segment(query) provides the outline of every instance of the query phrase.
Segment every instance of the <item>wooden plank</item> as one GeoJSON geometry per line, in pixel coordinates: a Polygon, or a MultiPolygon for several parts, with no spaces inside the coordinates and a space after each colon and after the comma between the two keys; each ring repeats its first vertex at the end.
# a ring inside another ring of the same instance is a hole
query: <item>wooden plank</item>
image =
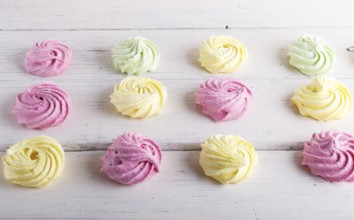
{"type": "Polygon", "coordinates": [[[73,49],[73,60],[69,70],[65,74],[47,79],[71,81],[109,81],[122,78],[126,75],[116,73],[111,63],[111,50],[113,46],[127,37],[138,36],[143,36],[152,40],[157,44],[161,52],[160,66],[155,72],[144,75],[160,79],[206,79],[213,76],[200,67],[198,60],[199,56],[198,48],[202,41],[214,35],[220,35],[224,34],[234,36],[246,45],[249,51],[249,58],[245,66],[233,75],[242,79],[253,79],[257,78],[264,79],[302,79],[306,78],[288,64],[288,46],[296,37],[306,33],[323,37],[332,45],[337,55],[337,62],[330,74],[338,78],[353,78],[352,70],[354,66],[354,53],[345,50],[354,45],[351,37],[354,33],[354,29],[342,29],[333,31],[332,29],[320,29],[310,30],[302,28],[283,31],[278,29],[238,30],[185,30],[164,30],[128,31],[38,31],[33,32],[17,31],[9,31],[1,32],[0,39],[0,64],[2,68],[0,82],[16,79],[18,81],[39,80],[38,78],[24,72],[24,57],[27,51],[35,42],[46,39],[55,39],[67,44],[73,49]]]}
{"type": "Polygon", "coordinates": [[[353,45],[354,28],[352,15],[354,1],[308,0],[292,1],[270,0],[231,0],[217,1],[213,0],[175,1],[152,0],[142,5],[140,0],[120,1],[71,0],[53,1],[0,0],[0,152],[4,151],[12,144],[26,137],[44,134],[57,138],[66,150],[67,161],[64,174],[49,189],[26,189],[7,183],[3,176],[3,166],[0,162],[0,219],[236,219],[353,219],[354,185],[347,183],[332,184],[311,175],[308,170],[300,165],[301,155],[299,150],[315,131],[334,128],[354,134],[354,109],[344,120],[329,122],[319,122],[300,116],[288,100],[299,85],[310,81],[287,64],[287,46],[295,37],[305,33],[321,36],[327,39],[337,52],[337,64],[329,74],[343,81],[350,89],[354,90],[353,54],[345,50],[353,45]],[[201,114],[194,104],[194,93],[199,84],[214,75],[207,74],[198,64],[198,47],[201,41],[212,35],[231,34],[248,46],[250,58],[246,66],[237,73],[223,76],[237,77],[252,89],[255,98],[250,110],[241,120],[221,123],[215,123],[201,114]],[[114,44],[129,36],[144,36],[156,42],[161,52],[161,65],[155,73],[143,75],[161,80],[167,87],[169,95],[164,111],[161,115],[145,120],[136,120],[120,116],[108,101],[113,85],[127,76],[115,72],[112,67],[110,50],[114,44]],[[145,134],[156,140],[164,150],[161,173],[144,183],[129,187],[118,185],[106,178],[100,171],[100,158],[109,144],[112,138],[126,131],[131,131],[145,134]],[[236,185],[223,186],[204,176],[198,162],[200,143],[214,133],[241,135],[256,146],[260,157],[259,164],[253,176],[246,181],[236,185]],[[30,85],[49,80],[55,82],[69,92],[73,102],[73,110],[68,119],[62,126],[44,131],[28,130],[17,124],[11,110],[15,103],[15,95],[30,85]],[[73,61],[68,71],[58,77],[41,78],[25,73],[23,64],[26,51],[37,41],[43,39],[57,39],[71,46],[74,51],[73,61]]]}
{"type": "Polygon", "coordinates": [[[142,29],[165,29],[188,28],[216,28],[223,29],[227,26],[231,28],[259,28],[282,27],[286,28],[293,27],[353,27],[352,16],[354,1],[343,1],[339,4],[335,1],[328,0],[296,1],[269,0],[265,1],[251,0],[253,1],[231,0],[219,1],[215,0],[175,1],[154,0],[142,6],[140,0],[120,1],[106,1],[64,0],[55,2],[42,0],[33,1],[19,0],[6,1],[2,0],[0,4],[0,29],[10,30],[57,29],[142,29]]]}
{"type": "MultiPolygon", "coordinates": [[[[215,123],[201,113],[194,103],[194,92],[203,81],[214,76],[205,72],[197,62],[197,45],[203,39],[219,32],[210,30],[200,31],[197,36],[194,31],[106,31],[88,32],[84,31],[62,32],[45,31],[41,32],[3,32],[0,36],[0,67],[0,88],[2,112],[0,116],[0,150],[4,151],[10,145],[28,136],[46,134],[54,137],[64,144],[66,150],[72,151],[105,149],[113,138],[126,131],[140,132],[157,140],[165,150],[184,150],[199,149],[199,144],[211,135],[216,133],[240,135],[256,145],[257,149],[268,149],[279,150],[300,149],[304,141],[308,140],[313,132],[333,128],[354,133],[354,129],[351,122],[354,118],[353,110],[345,120],[326,122],[320,122],[300,116],[289,100],[295,89],[311,80],[287,66],[286,55],[286,44],[297,33],[301,33],[300,29],[286,32],[277,30],[257,31],[241,31],[231,30],[226,33],[239,36],[250,47],[250,62],[238,73],[224,76],[237,77],[254,91],[254,102],[247,114],[241,120],[219,123],[215,123]],[[142,35],[153,39],[160,47],[162,55],[160,69],[155,73],[144,74],[144,76],[159,79],[166,85],[169,95],[164,111],[161,115],[144,120],[136,120],[121,116],[108,101],[114,85],[127,75],[116,73],[112,67],[109,49],[118,41],[129,35],[142,35]],[[11,110],[15,103],[15,95],[32,84],[43,82],[49,80],[54,81],[67,90],[72,99],[73,109],[67,121],[59,127],[43,131],[29,130],[17,124],[11,110]],[[61,39],[74,48],[74,58],[70,69],[58,77],[44,78],[33,76],[24,71],[23,63],[25,51],[39,38],[52,38],[61,39]]],[[[353,54],[346,52],[345,47],[350,45],[354,30],[342,30],[334,33],[324,29],[318,33],[329,37],[338,54],[337,64],[331,74],[344,81],[350,89],[354,90],[353,60],[353,54]]]]}
{"type": "MultiPolygon", "coordinates": [[[[73,108],[69,117],[65,123],[58,127],[45,130],[30,130],[18,125],[11,110],[15,103],[15,96],[17,92],[24,90],[26,86],[22,85],[4,89],[0,89],[4,97],[3,114],[0,115],[0,137],[2,141],[1,150],[6,149],[10,144],[18,141],[27,136],[46,134],[54,137],[64,144],[66,150],[95,150],[105,148],[114,137],[127,131],[142,133],[158,141],[165,150],[199,149],[199,144],[211,135],[220,133],[240,135],[255,145],[257,149],[298,149],[302,147],[301,142],[307,141],[311,136],[313,132],[318,132],[324,129],[339,129],[354,134],[352,123],[354,115],[352,110],[344,120],[321,122],[301,116],[289,100],[294,90],[305,80],[243,80],[254,92],[254,101],[248,113],[240,120],[216,123],[201,113],[194,103],[194,93],[197,87],[202,81],[194,80],[187,81],[183,80],[176,81],[170,80],[164,82],[170,94],[163,113],[157,116],[142,120],[125,117],[119,114],[109,102],[109,97],[115,82],[99,83],[101,84],[62,83],[64,87],[72,97],[73,108]]],[[[346,80],[346,84],[354,88],[354,80],[346,80]]]]}
{"type": "Polygon", "coordinates": [[[108,179],[99,171],[100,165],[99,157],[105,152],[77,152],[67,153],[67,161],[63,176],[48,189],[25,189],[8,183],[0,176],[0,207],[0,219],[76,219],[80,218],[89,219],[177,219],[188,218],[198,215],[198,218],[209,219],[221,218],[254,219],[316,219],[352,219],[354,215],[352,211],[352,205],[354,201],[354,189],[353,184],[344,183],[336,184],[326,182],[319,178],[310,175],[306,169],[300,165],[300,155],[299,151],[287,152],[259,152],[260,161],[253,176],[238,185],[221,185],[205,176],[198,163],[199,152],[163,152],[163,160],[161,172],[148,181],[131,187],[119,185],[108,179]]]}

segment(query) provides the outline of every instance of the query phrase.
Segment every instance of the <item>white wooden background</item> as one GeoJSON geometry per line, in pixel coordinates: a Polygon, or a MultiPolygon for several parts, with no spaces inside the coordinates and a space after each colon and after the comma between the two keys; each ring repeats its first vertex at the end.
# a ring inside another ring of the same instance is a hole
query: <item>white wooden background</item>
{"type": "Polygon", "coordinates": [[[313,132],[334,128],[354,134],[354,108],[345,120],[320,123],[300,116],[289,100],[296,88],[311,81],[289,66],[286,58],[287,46],[295,37],[305,33],[321,36],[327,39],[337,52],[337,63],[330,75],[342,80],[354,93],[354,54],[345,49],[354,45],[354,1],[312,0],[285,1],[281,0],[194,0],[106,1],[70,0],[52,1],[0,0],[0,148],[1,154],[12,144],[30,136],[45,134],[56,138],[62,143],[67,155],[65,173],[48,189],[26,189],[8,183],[3,177],[3,166],[0,164],[0,219],[216,219],[354,219],[354,183],[329,183],[311,175],[300,163],[302,143],[310,138],[313,132]],[[203,39],[220,34],[233,35],[248,47],[250,57],[243,69],[233,75],[250,87],[254,93],[254,101],[249,112],[242,118],[236,121],[216,123],[201,114],[194,104],[194,93],[200,83],[212,76],[204,71],[198,64],[198,46],[203,39]],[[120,116],[108,101],[114,85],[126,76],[115,72],[111,64],[110,51],[113,45],[127,37],[139,35],[149,38],[157,44],[161,52],[161,64],[156,72],[144,75],[163,81],[170,94],[162,115],[144,120],[136,120],[120,116]],[[113,138],[126,131],[139,132],[151,137],[161,144],[164,155],[161,172],[148,181],[131,187],[115,184],[99,172],[101,156],[113,138]],[[260,161],[253,176],[240,184],[223,186],[204,176],[198,164],[200,143],[214,133],[240,135],[253,144],[259,153],[260,161]],[[29,86],[46,80],[56,82],[68,92],[72,99],[73,109],[68,119],[62,126],[45,131],[29,130],[18,125],[11,111],[15,103],[15,95],[29,86]],[[24,54],[35,42],[44,39],[56,39],[70,45],[73,50],[73,59],[70,68],[60,76],[44,79],[24,72],[24,54]]]}

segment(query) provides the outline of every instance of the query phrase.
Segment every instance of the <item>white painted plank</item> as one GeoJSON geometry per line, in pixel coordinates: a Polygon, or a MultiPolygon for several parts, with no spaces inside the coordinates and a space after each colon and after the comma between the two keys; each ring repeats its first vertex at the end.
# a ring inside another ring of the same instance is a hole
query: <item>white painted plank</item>
{"type": "Polygon", "coordinates": [[[304,0],[294,1],[272,0],[261,1],[257,0],[197,0],[191,1],[185,0],[175,1],[153,0],[143,5],[140,0],[120,1],[64,0],[55,2],[43,0],[32,1],[20,0],[0,0],[0,29],[14,30],[21,29],[114,29],[185,28],[223,28],[227,25],[232,28],[285,27],[338,27],[353,26],[352,19],[352,13],[354,6],[354,1],[347,1],[315,0],[310,1],[304,0]]]}
{"type": "Polygon", "coordinates": [[[209,74],[201,68],[198,61],[199,55],[198,48],[202,41],[212,36],[225,34],[234,36],[246,45],[249,51],[249,59],[244,67],[235,73],[235,77],[243,78],[280,79],[288,78],[304,79],[301,74],[288,64],[288,45],[297,37],[305,33],[323,37],[332,45],[337,54],[337,61],[331,74],[339,78],[353,78],[354,60],[354,53],[349,52],[345,49],[354,45],[353,37],[354,29],[310,29],[299,28],[288,30],[277,29],[237,30],[158,30],[136,31],[32,31],[28,32],[18,31],[2,31],[0,37],[0,45],[1,51],[0,56],[1,76],[0,81],[14,80],[25,81],[39,79],[24,72],[24,58],[26,51],[38,41],[46,39],[55,39],[67,44],[73,49],[73,61],[68,71],[61,75],[50,79],[63,80],[67,81],[74,80],[89,81],[93,80],[108,81],[121,78],[126,75],[116,73],[111,63],[111,50],[113,46],[127,37],[138,36],[144,36],[154,41],[158,46],[161,52],[161,60],[159,68],[153,73],[144,75],[160,79],[206,79],[215,75],[209,74]]]}
{"type": "MultiPolygon", "coordinates": [[[[200,113],[194,104],[194,94],[200,83],[213,75],[207,73],[197,65],[197,46],[201,40],[213,34],[218,34],[218,31],[198,31],[198,35],[193,31],[106,31],[88,32],[84,31],[64,32],[4,32],[0,37],[0,103],[1,107],[0,122],[0,151],[4,150],[10,145],[28,136],[46,134],[55,137],[66,146],[66,150],[104,149],[114,137],[126,131],[140,132],[154,138],[161,144],[163,149],[181,150],[186,149],[199,149],[199,143],[214,133],[238,134],[255,144],[257,149],[282,149],[301,148],[302,143],[308,139],[313,132],[323,129],[337,128],[354,134],[354,128],[351,122],[354,118],[353,110],[345,120],[326,122],[320,122],[300,116],[289,100],[295,89],[311,80],[287,66],[286,55],[286,44],[298,33],[303,33],[300,29],[285,32],[279,30],[239,31],[233,30],[222,32],[239,36],[250,48],[250,59],[245,68],[238,73],[224,76],[238,77],[254,91],[254,102],[249,111],[244,117],[236,121],[216,123],[200,113]],[[112,67],[109,50],[114,43],[130,35],[142,35],[153,39],[160,47],[162,54],[161,66],[157,72],[143,75],[161,80],[167,87],[169,95],[164,111],[161,115],[144,120],[131,119],[120,115],[109,102],[109,97],[115,84],[126,76],[115,72],[112,67]],[[15,103],[15,95],[32,84],[42,82],[47,80],[52,80],[64,88],[72,97],[73,109],[67,121],[59,127],[43,131],[31,130],[26,129],[17,124],[11,110],[15,103]],[[39,38],[52,38],[61,39],[74,48],[74,58],[70,69],[58,77],[42,78],[30,75],[24,71],[23,63],[25,51],[39,38]]],[[[345,51],[345,47],[351,45],[354,30],[343,30],[336,32],[323,29],[317,33],[328,37],[338,53],[338,61],[331,75],[343,80],[354,91],[353,54],[345,51]]]]}
{"type": "Polygon", "coordinates": [[[199,152],[164,152],[161,172],[148,181],[131,187],[119,185],[108,179],[99,171],[100,165],[99,159],[103,152],[77,152],[67,153],[67,162],[64,174],[48,189],[26,189],[7,183],[0,174],[0,219],[46,219],[50,218],[61,219],[75,219],[80,218],[95,219],[193,219],[196,215],[201,219],[225,219],[229,218],[242,219],[352,219],[354,215],[352,211],[352,205],[354,201],[354,185],[349,183],[331,184],[309,174],[308,170],[300,165],[300,152],[259,152],[260,160],[253,176],[240,184],[223,186],[205,176],[198,164],[199,152]]]}
{"type": "MultiPolygon", "coordinates": [[[[161,143],[163,149],[173,149],[177,150],[188,149],[198,149],[200,143],[213,134],[235,134],[240,135],[256,145],[256,149],[288,149],[301,147],[298,143],[308,140],[313,132],[326,128],[337,128],[354,134],[352,123],[354,117],[353,110],[346,119],[328,122],[320,122],[300,116],[289,100],[293,92],[305,80],[243,80],[254,92],[254,101],[248,113],[242,118],[236,121],[232,121],[216,123],[202,114],[194,104],[194,93],[201,80],[182,81],[164,80],[170,95],[162,114],[154,117],[142,120],[121,116],[109,102],[109,96],[112,91],[114,82],[109,82],[97,84],[63,83],[63,87],[71,94],[73,106],[72,111],[66,122],[60,126],[43,131],[30,130],[18,125],[11,111],[15,103],[15,96],[17,92],[23,90],[26,86],[16,86],[0,90],[5,98],[1,100],[4,112],[0,116],[0,137],[2,141],[1,150],[7,149],[6,144],[14,143],[27,136],[46,134],[54,137],[67,146],[66,150],[102,149],[110,142],[112,138],[126,131],[138,132],[147,135],[161,143]]],[[[345,80],[354,89],[354,80],[345,80]]]]}
{"type": "Polygon", "coordinates": [[[311,0],[289,1],[275,0],[173,1],[153,0],[141,7],[141,1],[99,1],[77,0],[48,1],[0,0],[0,151],[4,151],[12,144],[28,136],[44,134],[58,138],[66,150],[82,152],[68,152],[66,169],[63,176],[52,187],[42,190],[20,188],[5,182],[0,163],[0,219],[197,219],[233,218],[242,219],[354,219],[352,208],[354,192],[353,183],[331,184],[311,175],[300,164],[300,152],[280,150],[301,149],[303,141],[308,140],[313,131],[335,128],[354,134],[353,110],[345,120],[324,123],[301,117],[289,103],[289,99],[296,88],[309,80],[287,65],[287,46],[295,36],[307,33],[325,37],[333,46],[337,53],[338,61],[331,75],[343,80],[350,89],[354,90],[354,54],[346,51],[347,47],[354,45],[352,15],[354,1],[311,0]],[[254,91],[255,99],[252,107],[245,117],[237,121],[217,123],[202,115],[194,105],[194,92],[200,83],[212,76],[198,66],[198,45],[210,35],[227,34],[234,36],[247,45],[251,56],[245,68],[230,76],[239,78],[254,91]],[[108,97],[114,85],[126,76],[113,71],[109,52],[113,45],[126,37],[138,35],[148,37],[158,44],[161,51],[161,65],[156,72],[146,75],[160,80],[168,87],[169,97],[163,114],[146,120],[135,120],[120,116],[109,102],[108,97]],[[83,152],[88,150],[106,149],[112,138],[126,131],[140,132],[158,141],[165,151],[161,172],[149,181],[132,187],[125,187],[108,180],[99,170],[100,164],[99,158],[104,152],[83,152]],[[199,144],[209,136],[216,133],[240,135],[254,144],[260,155],[260,161],[255,173],[250,179],[238,185],[222,186],[204,176],[198,164],[199,152],[183,150],[199,149],[199,144]],[[15,102],[15,95],[30,85],[47,80],[54,81],[67,90],[72,97],[73,109],[68,119],[62,126],[44,131],[29,130],[17,125],[11,110],[15,102]],[[63,41],[74,49],[73,63],[67,72],[57,77],[46,79],[33,76],[24,72],[23,62],[25,51],[37,41],[48,38],[63,41]]]}

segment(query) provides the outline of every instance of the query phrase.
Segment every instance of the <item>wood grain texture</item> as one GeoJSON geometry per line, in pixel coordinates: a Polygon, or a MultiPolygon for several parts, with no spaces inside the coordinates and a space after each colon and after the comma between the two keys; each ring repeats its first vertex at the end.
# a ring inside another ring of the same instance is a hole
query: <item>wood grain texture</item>
{"type": "Polygon", "coordinates": [[[0,182],[1,186],[0,191],[0,219],[113,219],[193,219],[196,215],[201,219],[296,219],[336,219],[352,219],[354,215],[351,210],[354,199],[354,186],[348,183],[330,184],[309,174],[307,170],[299,164],[301,159],[299,152],[259,152],[260,161],[252,177],[240,184],[223,186],[203,175],[198,162],[199,152],[163,152],[164,157],[160,173],[156,175],[146,182],[130,187],[119,185],[108,179],[100,171],[100,158],[105,152],[77,152],[67,153],[67,163],[63,176],[48,189],[26,189],[7,183],[1,175],[0,182]]]}
{"type": "Polygon", "coordinates": [[[40,29],[59,30],[86,29],[90,30],[95,29],[174,29],[216,28],[223,29],[227,26],[231,28],[267,28],[316,27],[353,27],[352,16],[354,1],[340,1],[339,5],[337,1],[327,0],[310,0],[292,1],[270,0],[261,1],[257,0],[200,0],[190,1],[186,0],[176,1],[152,0],[142,6],[139,0],[122,1],[64,0],[55,2],[43,0],[30,1],[22,0],[14,0],[10,1],[0,0],[0,29],[11,30],[23,29],[27,30],[40,29]]]}
{"type": "MultiPolygon", "coordinates": [[[[287,64],[287,45],[294,37],[303,33],[301,28],[292,31],[272,30],[230,30],[224,31],[204,30],[196,32],[191,30],[149,31],[78,31],[56,32],[50,31],[20,32],[6,31],[0,35],[0,46],[2,50],[0,54],[0,88],[2,112],[0,116],[0,135],[3,145],[0,145],[0,150],[4,151],[7,147],[25,137],[44,133],[60,140],[67,150],[75,151],[82,150],[101,150],[106,148],[114,137],[126,131],[140,132],[157,140],[164,150],[188,150],[199,149],[199,144],[211,135],[215,133],[240,135],[255,145],[257,149],[290,150],[301,149],[304,141],[308,140],[313,132],[333,128],[354,133],[354,128],[351,122],[354,118],[353,110],[344,121],[320,122],[300,116],[297,110],[290,102],[290,97],[299,86],[311,82],[310,78],[304,76],[287,64]],[[166,85],[169,95],[163,114],[145,120],[133,119],[120,115],[109,101],[109,96],[112,92],[114,84],[119,83],[126,75],[114,71],[111,62],[111,49],[113,45],[128,36],[145,36],[154,40],[161,50],[161,59],[160,68],[155,72],[143,75],[160,80],[166,85]],[[17,123],[11,110],[15,103],[15,96],[32,84],[48,80],[55,82],[66,90],[72,98],[73,109],[65,123],[59,127],[42,131],[26,129],[17,123]],[[236,121],[216,123],[201,113],[194,103],[194,94],[199,85],[211,77],[237,77],[254,91],[254,101],[248,113],[242,118],[236,121]],[[216,34],[228,34],[236,36],[248,46],[250,53],[250,58],[245,67],[235,74],[211,75],[200,67],[198,61],[198,46],[202,40],[216,34]],[[40,78],[24,72],[23,60],[26,50],[38,40],[38,35],[43,39],[58,39],[73,47],[74,57],[70,68],[60,76],[49,78],[40,78]]],[[[318,29],[314,34],[326,36],[337,52],[337,63],[329,75],[333,76],[343,81],[350,89],[354,90],[354,78],[352,72],[354,68],[353,55],[345,49],[354,43],[352,38],[354,30],[342,30],[334,32],[324,29],[318,29]]]]}
{"type": "Polygon", "coordinates": [[[237,219],[353,219],[354,187],[349,183],[332,184],[313,176],[301,165],[300,151],[304,141],[309,139],[312,133],[324,129],[337,129],[354,134],[354,110],[343,120],[328,122],[320,122],[300,116],[289,100],[295,89],[311,80],[288,65],[287,46],[296,37],[305,33],[321,36],[328,40],[337,53],[337,63],[329,75],[338,78],[354,92],[354,53],[348,52],[348,48],[354,45],[354,32],[353,17],[354,1],[308,0],[289,1],[275,0],[217,0],[173,1],[153,0],[149,1],[79,0],[46,1],[0,0],[0,156],[10,145],[30,136],[46,134],[59,140],[67,152],[67,163],[63,176],[48,189],[25,189],[5,182],[0,164],[0,219],[237,219]],[[157,71],[143,75],[160,80],[167,86],[169,97],[162,114],[145,120],[136,120],[121,116],[108,101],[115,84],[127,76],[112,69],[110,48],[128,36],[143,36],[155,41],[161,52],[161,62],[157,71]],[[126,131],[139,132],[151,137],[161,145],[164,157],[161,172],[150,180],[132,187],[125,187],[114,183],[99,172],[100,164],[99,159],[113,138],[126,131]],[[214,133],[241,135],[256,146],[260,157],[259,165],[251,178],[237,185],[222,186],[205,176],[198,164],[200,143],[214,133]],[[65,89],[72,98],[73,109],[66,122],[59,127],[42,131],[26,129],[17,124],[11,111],[15,103],[15,96],[30,85],[51,80],[65,89]],[[194,104],[194,93],[201,83],[213,76],[218,77],[228,76],[238,78],[254,91],[254,101],[248,113],[242,118],[236,121],[217,123],[204,116],[194,104]],[[198,61],[198,47],[202,40],[221,34],[233,35],[247,46],[250,56],[246,66],[236,73],[229,75],[210,75],[200,67],[198,61]],[[74,55],[70,68],[60,76],[43,79],[24,72],[24,57],[27,50],[36,42],[45,39],[55,39],[67,44],[73,49],[74,55]]]}

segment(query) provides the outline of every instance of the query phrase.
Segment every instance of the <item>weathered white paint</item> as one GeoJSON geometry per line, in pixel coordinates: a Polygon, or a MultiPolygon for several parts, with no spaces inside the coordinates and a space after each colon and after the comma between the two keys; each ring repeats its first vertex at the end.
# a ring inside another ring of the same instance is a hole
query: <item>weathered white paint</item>
{"type": "Polygon", "coordinates": [[[26,189],[7,183],[1,175],[0,182],[0,219],[20,218],[25,219],[74,219],[78,218],[89,219],[209,219],[343,219],[350,219],[354,218],[352,210],[354,199],[354,185],[349,183],[331,184],[309,174],[307,170],[299,164],[301,159],[299,152],[259,152],[260,161],[257,168],[252,176],[241,184],[224,186],[204,176],[198,162],[199,152],[165,152],[160,173],[143,183],[129,187],[117,184],[107,178],[99,171],[100,165],[99,159],[105,152],[75,152],[67,153],[67,162],[64,174],[48,189],[26,189]]]}
{"type": "Polygon", "coordinates": [[[28,136],[43,134],[53,136],[60,141],[67,152],[67,164],[63,177],[48,189],[24,189],[7,183],[4,179],[0,164],[0,219],[203,219],[353,219],[354,184],[331,184],[311,175],[300,164],[300,150],[304,141],[308,140],[313,132],[333,128],[339,129],[354,134],[354,109],[345,120],[329,122],[319,122],[300,116],[289,100],[295,89],[311,79],[300,74],[287,64],[287,46],[295,37],[305,33],[323,36],[332,44],[337,54],[337,63],[329,75],[341,80],[354,92],[354,54],[345,49],[354,45],[353,11],[354,1],[308,0],[289,1],[273,0],[173,1],[153,0],[142,6],[142,1],[99,1],[77,0],[48,1],[0,0],[0,155],[12,144],[28,136]],[[250,54],[249,62],[236,74],[219,76],[237,77],[254,91],[254,101],[248,113],[240,120],[221,123],[215,123],[201,114],[194,104],[194,93],[199,84],[213,75],[206,73],[198,64],[198,45],[210,35],[228,34],[236,37],[246,45],[250,54]],[[161,64],[156,72],[143,75],[160,80],[166,85],[169,95],[164,111],[161,115],[145,120],[136,120],[120,116],[108,100],[113,86],[126,76],[113,70],[110,59],[112,46],[126,37],[139,35],[152,39],[159,47],[161,54],[161,64]],[[132,187],[123,187],[112,182],[99,172],[99,159],[104,151],[88,152],[94,150],[104,150],[113,138],[126,131],[140,132],[158,141],[164,151],[163,170],[149,181],[132,187]],[[216,133],[241,135],[256,146],[260,156],[260,161],[255,173],[250,179],[238,185],[222,186],[204,176],[198,164],[199,143],[216,133]],[[68,91],[72,99],[73,109],[68,119],[62,126],[44,131],[28,130],[17,124],[11,110],[15,103],[15,96],[28,86],[48,80],[55,82],[68,91]],[[61,75],[53,78],[39,78],[26,73],[23,66],[25,52],[36,42],[45,39],[56,39],[70,45],[74,51],[73,61],[69,69],[61,75]]]}
{"type": "Polygon", "coordinates": [[[0,28],[8,30],[26,29],[63,29],[67,30],[76,29],[143,29],[208,28],[224,28],[228,26],[232,28],[258,28],[281,27],[285,28],[294,27],[353,27],[352,16],[354,1],[310,0],[293,1],[271,0],[196,0],[192,1],[184,0],[174,1],[152,0],[145,4],[138,0],[121,1],[63,0],[54,2],[43,0],[31,1],[21,0],[1,1],[0,28]]]}
{"type": "MultiPolygon", "coordinates": [[[[297,35],[302,34],[302,28],[288,31],[276,30],[230,30],[226,31],[204,30],[196,32],[191,30],[155,31],[76,31],[58,32],[48,31],[40,32],[4,31],[0,36],[2,52],[0,56],[0,88],[2,112],[0,116],[0,138],[2,143],[0,150],[4,150],[11,144],[25,137],[44,133],[55,137],[66,145],[66,150],[105,149],[112,138],[126,131],[140,132],[152,137],[162,144],[164,150],[198,149],[201,142],[214,133],[238,134],[255,144],[257,149],[275,149],[279,150],[298,149],[302,147],[301,143],[309,138],[312,132],[334,127],[354,134],[354,128],[351,122],[354,118],[353,110],[345,120],[326,122],[320,122],[300,116],[290,101],[291,94],[302,84],[309,83],[311,79],[302,75],[287,64],[287,44],[297,35]],[[250,51],[250,58],[246,66],[237,73],[229,75],[216,75],[214,76],[237,77],[254,91],[254,101],[248,113],[241,120],[216,123],[201,113],[194,103],[194,93],[200,84],[209,77],[215,77],[199,67],[197,47],[202,40],[212,35],[225,33],[236,36],[247,45],[250,51]],[[121,116],[109,102],[109,96],[113,90],[113,86],[127,75],[115,72],[111,64],[110,51],[112,45],[128,36],[142,35],[152,39],[158,44],[162,54],[160,67],[156,72],[144,74],[144,76],[159,79],[166,85],[169,95],[163,114],[144,120],[133,119],[121,116]],[[15,95],[29,86],[47,80],[54,81],[67,90],[72,98],[73,110],[67,120],[62,126],[44,131],[29,130],[17,124],[11,110],[15,103],[15,95]],[[59,39],[73,47],[74,53],[72,64],[68,70],[58,77],[42,78],[26,73],[23,66],[24,55],[27,49],[38,39],[59,39]]],[[[350,89],[354,90],[354,65],[353,54],[344,50],[354,42],[351,38],[354,33],[354,29],[333,32],[326,29],[318,29],[312,33],[327,37],[337,51],[338,61],[330,75],[342,80],[350,89]]]]}

